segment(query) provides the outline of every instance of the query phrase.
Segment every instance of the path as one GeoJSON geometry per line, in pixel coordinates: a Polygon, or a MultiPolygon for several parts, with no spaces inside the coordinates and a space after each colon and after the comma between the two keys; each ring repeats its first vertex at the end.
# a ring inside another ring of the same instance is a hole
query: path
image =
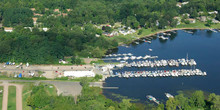
{"type": "Polygon", "coordinates": [[[4,87],[3,92],[3,97],[2,106],[2,110],[7,110],[8,104],[8,86],[15,86],[16,88],[16,110],[22,110],[22,91],[23,85],[15,84],[10,84],[6,81],[3,81],[2,85],[1,83],[0,86],[3,86],[4,87]]]}
{"type": "Polygon", "coordinates": [[[3,85],[4,89],[3,90],[3,97],[2,106],[2,110],[7,110],[8,96],[8,84],[3,82],[4,83],[0,85],[3,85]]]}

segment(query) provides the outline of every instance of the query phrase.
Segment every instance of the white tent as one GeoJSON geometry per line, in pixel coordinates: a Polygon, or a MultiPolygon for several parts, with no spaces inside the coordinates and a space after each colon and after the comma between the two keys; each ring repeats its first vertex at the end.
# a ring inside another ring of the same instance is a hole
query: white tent
{"type": "Polygon", "coordinates": [[[95,77],[95,73],[92,71],[64,71],[64,76],[67,77],[95,77]]]}

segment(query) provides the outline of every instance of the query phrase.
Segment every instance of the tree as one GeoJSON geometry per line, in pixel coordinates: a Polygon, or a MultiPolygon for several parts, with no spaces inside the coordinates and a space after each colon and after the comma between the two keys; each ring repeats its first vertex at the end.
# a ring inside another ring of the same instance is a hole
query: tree
{"type": "Polygon", "coordinates": [[[89,81],[87,77],[84,77],[80,79],[80,85],[84,87],[88,87],[89,85],[89,81]]]}
{"type": "Polygon", "coordinates": [[[177,103],[175,99],[173,98],[169,98],[166,102],[166,109],[169,110],[175,110],[177,106],[177,103]]]}
{"type": "Polygon", "coordinates": [[[157,106],[157,110],[164,110],[164,104],[160,104],[157,106]]]}
{"type": "Polygon", "coordinates": [[[215,95],[214,93],[210,94],[208,98],[208,102],[212,103],[210,105],[210,109],[215,110],[220,110],[220,96],[219,95],[215,95]]]}
{"type": "Polygon", "coordinates": [[[209,27],[212,25],[212,20],[207,20],[207,23],[205,25],[209,27]]]}
{"type": "Polygon", "coordinates": [[[143,29],[140,29],[138,33],[138,35],[141,35],[143,31],[143,29]]]}
{"type": "Polygon", "coordinates": [[[203,91],[195,91],[192,95],[190,99],[191,106],[200,107],[204,107],[205,105],[205,101],[203,100],[205,100],[204,96],[203,91]]]}
{"type": "Polygon", "coordinates": [[[180,95],[175,96],[176,104],[177,102],[177,107],[181,110],[187,109],[189,106],[189,105],[188,101],[189,103],[188,98],[184,97],[184,95],[182,94],[178,94],[180,95]]]}

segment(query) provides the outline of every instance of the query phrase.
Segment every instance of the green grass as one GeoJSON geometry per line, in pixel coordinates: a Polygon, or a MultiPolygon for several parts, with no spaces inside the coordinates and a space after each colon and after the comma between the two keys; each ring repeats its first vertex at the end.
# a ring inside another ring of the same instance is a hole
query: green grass
{"type": "Polygon", "coordinates": [[[51,84],[47,84],[46,89],[46,91],[50,94],[48,95],[55,96],[57,95],[57,92],[55,86],[51,84]]]}
{"type": "Polygon", "coordinates": [[[16,87],[14,86],[9,86],[8,100],[8,110],[16,110],[16,87]]]}
{"type": "MultiPolygon", "coordinates": [[[[2,105],[3,95],[3,91],[0,95],[0,110],[2,110],[2,105]]],[[[0,90],[3,90],[3,86],[0,86],[0,90]]]]}
{"type": "Polygon", "coordinates": [[[34,83],[30,82],[25,82],[21,83],[23,82],[18,82],[18,84],[23,84],[24,86],[23,85],[22,96],[22,100],[23,104],[22,102],[23,107],[22,105],[23,109],[24,110],[32,110],[32,108],[28,106],[27,107],[27,102],[26,101],[29,96],[30,96],[32,88],[34,85],[34,83]]]}

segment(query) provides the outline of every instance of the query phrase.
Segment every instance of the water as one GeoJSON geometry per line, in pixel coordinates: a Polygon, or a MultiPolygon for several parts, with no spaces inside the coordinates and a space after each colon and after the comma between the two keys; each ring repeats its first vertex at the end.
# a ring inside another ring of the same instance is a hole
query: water
{"type": "MultiPolygon", "coordinates": [[[[119,89],[109,90],[103,90],[103,92],[106,97],[114,99],[111,94],[119,94],[123,96],[128,96],[129,98],[138,99],[143,102],[146,101],[146,95],[151,95],[155,97],[160,100],[166,100],[166,96],[163,93],[167,92],[177,96],[177,91],[182,90],[201,90],[213,93],[220,94],[220,36],[220,32],[216,33],[205,30],[190,30],[194,32],[192,35],[181,30],[180,29],[177,33],[172,35],[167,41],[163,41],[157,38],[153,40],[151,44],[143,42],[138,45],[134,44],[130,44],[128,48],[121,46],[111,52],[116,54],[131,53],[135,56],[155,55],[159,57],[158,59],[171,59],[186,58],[187,52],[190,60],[192,57],[197,63],[196,69],[197,68],[207,72],[207,76],[201,76],[179,77],[165,77],[159,78],[161,77],[151,78],[128,78],[130,79],[123,78],[119,78],[115,77],[106,79],[104,86],[113,87],[119,87],[119,89]],[[149,51],[149,47],[154,50],[151,52],[149,51]]],[[[115,70],[114,72],[121,71],[127,71],[150,70],[154,70],[149,68],[124,68],[119,70],[115,70]]],[[[162,70],[166,68],[157,68],[162,70]]],[[[192,68],[190,67],[184,67],[187,68],[192,68]]]]}

